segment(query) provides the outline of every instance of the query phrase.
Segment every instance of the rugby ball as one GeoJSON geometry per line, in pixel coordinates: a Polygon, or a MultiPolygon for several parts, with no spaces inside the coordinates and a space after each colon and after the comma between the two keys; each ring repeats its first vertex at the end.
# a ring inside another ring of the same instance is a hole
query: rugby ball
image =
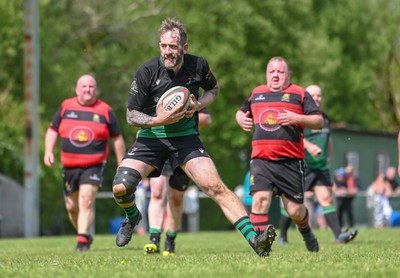
{"type": "Polygon", "coordinates": [[[164,111],[169,112],[174,110],[183,103],[183,106],[181,110],[182,111],[188,108],[190,103],[190,91],[185,87],[181,86],[177,86],[170,89],[164,93],[158,101],[157,106],[157,112],[160,106],[161,106],[164,111]]]}

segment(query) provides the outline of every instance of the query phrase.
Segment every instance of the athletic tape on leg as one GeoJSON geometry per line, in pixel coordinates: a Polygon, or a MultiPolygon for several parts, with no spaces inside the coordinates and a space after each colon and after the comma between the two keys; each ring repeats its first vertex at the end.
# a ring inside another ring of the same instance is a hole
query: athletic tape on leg
{"type": "Polygon", "coordinates": [[[115,199],[117,203],[128,203],[133,201],[135,197],[134,193],[135,193],[138,184],[141,179],[141,176],[139,172],[134,169],[126,167],[119,167],[114,177],[113,183],[113,187],[114,186],[118,184],[122,184],[125,186],[126,190],[126,195],[120,196],[115,196],[115,193],[114,195],[114,199],[115,199]]]}

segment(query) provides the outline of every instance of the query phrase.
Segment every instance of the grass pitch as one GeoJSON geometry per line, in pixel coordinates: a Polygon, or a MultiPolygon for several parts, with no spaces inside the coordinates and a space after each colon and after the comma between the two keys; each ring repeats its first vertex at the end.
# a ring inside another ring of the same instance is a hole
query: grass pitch
{"type": "Polygon", "coordinates": [[[115,235],[96,235],[91,250],[86,253],[75,253],[75,236],[45,237],[26,239],[0,239],[0,277],[105,277],[109,278],[116,277],[235,277],[375,277],[400,277],[400,228],[376,229],[359,229],[359,234],[353,242],[343,245],[335,244],[331,231],[314,231],[320,242],[320,252],[315,254],[307,251],[300,235],[295,229],[289,230],[289,245],[281,246],[275,242],[270,257],[260,258],[253,254],[252,250],[243,237],[237,231],[217,232],[180,233],[177,239],[177,253],[175,257],[164,257],[160,255],[144,255],[143,247],[148,241],[148,236],[134,236],[129,245],[120,248],[115,245],[115,235]]]}

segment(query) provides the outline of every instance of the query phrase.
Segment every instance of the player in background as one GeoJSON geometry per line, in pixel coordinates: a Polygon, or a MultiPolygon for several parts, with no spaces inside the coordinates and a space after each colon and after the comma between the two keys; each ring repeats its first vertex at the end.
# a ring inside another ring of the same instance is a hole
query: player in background
{"type": "Polygon", "coordinates": [[[97,98],[97,85],[95,79],[89,75],[83,75],[78,80],[75,88],[76,96],[63,101],[55,115],[45,135],[45,145],[44,162],[46,166],[51,167],[54,162],[54,156],[53,151],[60,134],[62,149],[61,155],[62,171],[64,182],[64,199],[69,218],[77,233],[77,242],[76,251],[82,252],[89,251],[94,236],[90,235],[90,228],[95,218],[94,209],[96,194],[101,185],[109,150],[108,145],[108,138],[111,140],[118,164],[122,161],[125,151],[125,145],[116,116],[109,105],[97,98]]]}
{"type": "Polygon", "coordinates": [[[305,242],[307,249],[311,252],[319,252],[319,246],[318,241],[309,225],[307,209],[304,205],[304,162],[303,127],[317,129],[322,128],[323,122],[321,113],[309,93],[303,88],[290,82],[291,75],[289,65],[284,57],[273,57],[268,62],[266,68],[266,83],[255,88],[236,113],[236,120],[244,131],[251,132],[254,126],[250,167],[251,177],[250,191],[253,197],[250,219],[256,229],[264,231],[270,227],[268,213],[274,195],[279,195],[284,206],[290,216],[295,222],[305,242]]]}
{"type": "MultiPolygon", "coordinates": [[[[323,129],[315,129],[305,128],[303,141],[305,149],[306,172],[305,183],[305,191],[312,191],[322,208],[322,212],[326,220],[327,224],[332,231],[337,243],[348,243],[356,237],[358,231],[355,229],[345,232],[341,232],[339,221],[334,202],[332,187],[333,185],[330,173],[330,164],[333,153],[333,149],[331,135],[330,120],[326,114],[322,112],[324,121],[323,129]]],[[[287,213],[284,209],[280,221],[281,233],[277,243],[283,244],[287,243],[287,232],[291,224],[292,220],[288,217],[287,213]]],[[[309,85],[306,89],[310,94],[318,107],[321,107],[322,99],[322,91],[320,87],[316,85],[309,85]]]]}
{"type": "MultiPolygon", "coordinates": [[[[183,202],[184,194],[189,185],[190,179],[183,171],[176,170],[174,174],[172,170],[171,165],[168,160],[164,165],[161,176],[154,178],[150,178],[151,196],[148,211],[150,242],[144,246],[145,254],[153,254],[160,253],[160,245],[161,235],[164,227],[166,228],[165,233],[165,247],[163,252],[163,256],[168,256],[175,255],[175,241],[181,221],[183,212],[183,202]]],[[[199,112],[199,127],[204,126],[209,126],[213,120],[206,107],[199,112]]]]}

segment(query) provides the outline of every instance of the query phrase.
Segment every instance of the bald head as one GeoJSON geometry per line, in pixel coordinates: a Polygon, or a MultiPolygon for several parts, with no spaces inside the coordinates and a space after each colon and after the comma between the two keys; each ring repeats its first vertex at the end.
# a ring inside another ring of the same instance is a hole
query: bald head
{"type": "Polygon", "coordinates": [[[96,84],[96,81],[94,77],[88,74],[84,74],[86,75],[82,75],[77,81],[76,87],[77,85],[78,87],[80,83],[84,82],[88,82],[96,84]]]}
{"type": "Polygon", "coordinates": [[[386,171],[386,178],[390,180],[394,180],[396,176],[396,168],[392,166],[390,166],[386,171]]]}
{"type": "Polygon", "coordinates": [[[97,86],[96,81],[91,75],[83,75],[78,79],[75,90],[78,98],[79,103],[83,105],[91,105],[95,103],[97,99],[96,94],[96,90],[97,86]]]}
{"type": "Polygon", "coordinates": [[[320,87],[316,85],[312,84],[314,85],[309,85],[306,89],[310,94],[314,100],[317,106],[320,107],[322,100],[322,91],[320,87]]]}

